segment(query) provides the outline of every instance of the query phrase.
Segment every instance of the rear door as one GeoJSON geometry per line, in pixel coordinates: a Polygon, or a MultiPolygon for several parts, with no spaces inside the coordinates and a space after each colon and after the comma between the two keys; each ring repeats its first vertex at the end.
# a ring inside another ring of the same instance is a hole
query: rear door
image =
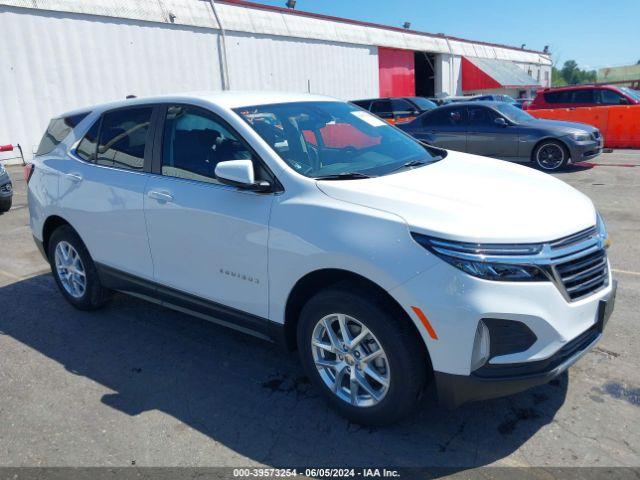
{"type": "Polygon", "coordinates": [[[597,105],[597,103],[599,100],[599,96],[597,90],[593,88],[588,88],[584,89],[577,89],[572,92],[571,101],[571,107],[584,107],[597,105]]]}
{"type": "Polygon", "coordinates": [[[490,108],[478,105],[480,106],[469,106],[468,111],[469,119],[467,133],[467,152],[474,154],[500,158],[507,157],[514,157],[518,155],[519,127],[511,124],[497,112],[490,108]],[[500,126],[495,123],[496,118],[503,118],[507,124],[506,126],[500,126]]]}
{"type": "Polygon", "coordinates": [[[244,140],[222,119],[209,111],[193,105],[166,105],[161,138],[157,138],[153,171],[146,188],[144,200],[150,247],[153,257],[155,282],[177,291],[193,295],[211,302],[210,309],[229,307],[265,318],[268,314],[268,223],[274,194],[250,192],[220,183],[215,176],[216,165],[223,160],[253,159],[257,180],[265,179],[264,166],[244,140]]]}
{"type": "Polygon", "coordinates": [[[59,199],[61,210],[68,221],[79,233],[96,263],[105,265],[142,278],[152,279],[153,271],[144,217],[143,198],[148,176],[145,172],[146,166],[150,166],[152,148],[151,123],[155,113],[152,105],[113,110],[105,113],[93,124],[84,137],[70,152],[70,160],[60,162],[59,199]]]}
{"type": "Polygon", "coordinates": [[[425,114],[412,123],[411,133],[417,138],[430,144],[442,148],[464,152],[467,151],[467,106],[453,106],[451,107],[442,107],[425,114]]]}

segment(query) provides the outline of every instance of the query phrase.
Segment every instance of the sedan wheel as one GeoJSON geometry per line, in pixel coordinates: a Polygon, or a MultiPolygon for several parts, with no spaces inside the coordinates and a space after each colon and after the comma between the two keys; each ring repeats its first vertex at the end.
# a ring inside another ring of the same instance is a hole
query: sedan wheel
{"type": "Polygon", "coordinates": [[[550,143],[545,143],[536,148],[534,155],[536,163],[541,169],[549,171],[554,171],[558,170],[564,166],[568,160],[565,148],[557,142],[548,142],[550,143]]]}

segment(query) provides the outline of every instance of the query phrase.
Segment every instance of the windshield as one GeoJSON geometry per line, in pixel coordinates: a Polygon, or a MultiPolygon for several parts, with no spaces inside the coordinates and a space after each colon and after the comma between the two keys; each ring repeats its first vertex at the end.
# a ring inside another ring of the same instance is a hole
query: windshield
{"type": "Polygon", "coordinates": [[[425,98],[421,97],[408,97],[408,99],[418,106],[420,109],[424,111],[433,109],[437,108],[437,105],[433,102],[425,98]]]}
{"type": "Polygon", "coordinates": [[[496,109],[509,120],[515,123],[530,122],[528,121],[534,120],[534,117],[522,110],[508,103],[497,103],[495,106],[496,109]]]}
{"type": "Polygon", "coordinates": [[[619,89],[623,91],[623,92],[637,101],[640,101],[640,92],[627,87],[622,87],[619,89]]]}
{"type": "Polygon", "coordinates": [[[312,178],[343,175],[343,178],[384,175],[403,168],[407,164],[407,168],[439,160],[436,149],[430,150],[408,135],[373,115],[345,102],[297,102],[291,103],[245,107],[234,109],[278,154],[296,172],[312,178]]]}

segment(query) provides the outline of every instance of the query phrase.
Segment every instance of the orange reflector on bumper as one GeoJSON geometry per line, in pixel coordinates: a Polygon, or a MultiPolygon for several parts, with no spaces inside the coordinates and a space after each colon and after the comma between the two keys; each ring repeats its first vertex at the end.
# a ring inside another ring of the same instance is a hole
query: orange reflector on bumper
{"type": "Polygon", "coordinates": [[[438,337],[435,331],[431,325],[425,314],[424,314],[420,308],[413,306],[412,305],[412,309],[418,317],[424,326],[427,331],[429,335],[432,339],[437,340],[438,337]]]}

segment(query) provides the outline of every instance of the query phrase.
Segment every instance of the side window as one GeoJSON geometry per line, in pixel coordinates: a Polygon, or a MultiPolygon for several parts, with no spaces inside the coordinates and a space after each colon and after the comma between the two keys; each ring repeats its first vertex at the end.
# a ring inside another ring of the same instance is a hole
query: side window
{"type": "Polygon", "coordinates": [[[379,101],[375,101],[372,103],[371,110],[372,113],[390,113],[394,110],[392,110],[391,102],[388,100],[381,100],[379,101]]]}
{"type": "Polygon", "coordinates": [[[215,168],[219,162],[224,161],[246,159],[252,159],[252,154],[248,147],[233,133],[212,115],[195,107],[183,106],[172,106],[168,108],[164,127],[162,169],[162,175],[211,183],[219,183],[215,177],[215,168]]]}
{"type": "Polygon", "coordinates": [[[572,103],[572,96],[573,92],[570,90],[564,90],[566,91],[550,92],[544,94],[545,101],[548,103],[572,103]]]}
{"type": "Polygon", "coordinates": [[[76,153],[79,157],[88,162],[95,162],[97,149],[97,143],[98,133],[100,125],[100,119],[98,119],[91,127],[79,144],[76,150],[76,153]]]}
{"type": "Polygon", "coordinates": [[[589,103],[595,103],[595,89],[580,89],[573,91],[573,95],[570,103],[584,104],[589,103]]]}
{"type": "Polygon", "coordinates": [[[358,101],[353,101],[352,103],[358,106],[367,110],[369,110],[369,109],[371,102],[370,100],[360,100],[358,101]]]}
{"type": "Polygon", "coordinates": [[[495,112],[488,108],[478,107],[469,107],[469,124],[476,126],[489,126],[494,124],[494,121],[497,116],[495,112]]]}
{"type": "Polygon", "coordinates": [[[148,107],[130,108],[108,112],[103,115],[96,158],[96,164],[124,169],[142,171],[144,164],[144,154],[149,134],[151,117],[154,107],[148,107]]]}
{"type": "Polygon", "coordinates": [[[613,90],[605,89],[600,90],[600,95],[601,103],[607,105],[620,105],[622,102],[622,96],[613,90]]]}
{"type": "Polygon", "coordinates": [[[462,125],[466,122],[466,107],[457,107],[455,108],[439,109],[430,114],[426,115],[423,120],[423,125],[428,126],[439,126],[454,127],[462,125]]]}
{"type": "Polygon", "coordinates": [[[391,112],[410,112],[416,110],[416,108],[412,106],[409,102],[403,99],[391,99],[391,112]]]}
{"type": "Polygon", "coordinates": [[[83,119],[89,115],[89,112],[70,116],[63,118],[52,119],[49,124],[36,152],[35,156],[46,155],[55,149],[83,119]]]}

